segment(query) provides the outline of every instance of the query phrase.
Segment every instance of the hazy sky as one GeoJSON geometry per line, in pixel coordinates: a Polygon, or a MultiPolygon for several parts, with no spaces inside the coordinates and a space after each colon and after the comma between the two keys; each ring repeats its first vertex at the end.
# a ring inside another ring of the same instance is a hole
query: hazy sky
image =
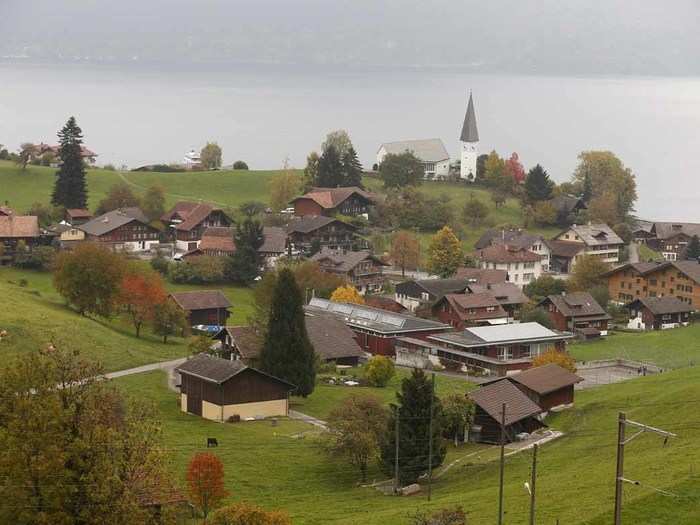
{"type": "Polygon", "coordinates": [[[665,2],[637,0],[353,0],[0,0],[0,56],[23,56],[45,60],[87,59],[97,61],[155,61],[179,64],[235,62],[364,67],[373,66],[459,66],[481,71],[580,74],[667,74],[688,75],[700,73],[700,3],[696,0],[670,0],[665,2]]]}

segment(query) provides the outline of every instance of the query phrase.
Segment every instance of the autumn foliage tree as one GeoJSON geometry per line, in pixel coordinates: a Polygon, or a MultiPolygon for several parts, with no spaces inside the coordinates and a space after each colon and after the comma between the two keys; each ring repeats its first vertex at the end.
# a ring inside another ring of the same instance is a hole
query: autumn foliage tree
{"type": "Polygon", "coordinates": [[[152,319],[152,327],[155,334],[161,336],[164,344],[167,344],[168,337],[174,335],[181,334],[187,330],[187,319],[182,309],[169,299],[155,306],[152,319]]]}
{"type": "Polygon", "coordinates": [[[504,165],[505,174],[511,177],[516,184],[520,184],[524,182],[526,176],[524,168],[520,161],[517,153],[513,152],[510,158],[505,161],[505,167],[504,165]]]}
{"type": "Polygon", "coordinates": [[[415,270],[418,266],[420,255],[420,244],[417,237],[409,232],[405,231],[399,231],[392,236],[390,256],[395,265],[400,266],[403,278],[406,269],[415,270]]]}
{"type": "Polygon", "coordinates": [[[585,255],[577,259],[572,270],[568,285],[570,291],[590,291],[590,289],[607,284],[604,274],[610,270],[610,265],[598,257],[590,255],[585,255]]]}
{"type": "Polygon", "coordinates": [[[265,510],[260,507],[244,502],[240,502],[217,510],[211,515],[211,519],[207,522],[211,525],[292,525],[291,520],[286,512],[278,511],[269,511],[265,510]]]}
{"type": "Polygon", "coordinates": [[[357,290],[353,285],[349,284],[337,288],[331,295],[330,300],[343,303],[360,304],[364,304],[365,302],[364,298],[357,290]]]}
{"type": "Polygon", "coordinates": [[[533,368],[550,364],[556,364],[574,373],[576,372],[575,360],[567,353],[558,351],[555,349],[551,349],[533,358],[532,365],[533,368]]]}
{"type": "Polygon", "coordinates": [[[464,257],[461,244],[450,227],[444,226],[441,230],[436,233],[431,239],[428,251],[428,270],[432,273],[444,278],[452,276],[460,265],[464,257]]]}
{"type": "Polygon", "coordinates": [[[160,275],[154,271],[143,271],[132,265],[127,271],[122,280],[118,301],[124,312],[131,321],[135,329],[136,337],[140,337],[141,328],[147,322],[154,318],[156,307],[166,301],[166,293],[163,281],[160,275]]]}
{"type": "Polygon", "coordinates": [[[190,461],[187,469],[186,478],[189,497],[191,502],[199,509],[205,520],[213,509],[219,506],[228,495],[228,491],[224,488],[224,469],[223,464],[217,456],[208,452],[203,452],[195,455],[190,461]]]}

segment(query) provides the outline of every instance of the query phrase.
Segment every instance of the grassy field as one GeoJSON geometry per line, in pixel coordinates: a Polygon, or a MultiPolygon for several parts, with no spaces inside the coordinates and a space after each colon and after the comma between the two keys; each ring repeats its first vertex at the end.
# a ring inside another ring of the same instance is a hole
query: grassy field
{"type": "Polygon", "coordinates": [[[577,360],[582,361],[616,358],[621,358],[645,362],[650,362],[666,368],[677,368],[691,366],[700,363],[700,325],[696,324],[686,327],[663,331],[653,331],[641,333],[630,333],[612,332],[608,337],[595,341],[574,344],[569,347],[570,352],[577,360]]]}
{"type": "MultiPolygon", "coordinates": [[[[447,463],[472,453],[434,482],[433,501],[428,504],[424,494],[408,498],[384,497],[373,489],[359,487],[357,473],[340,460],[331,460],[323,453],[314,437],[314,430],[297,422],[283,421],[276,427],[265,421],[233,425],[209,422],[179,412],[175,394],[166,389],[162,372],[118,379],[118,384],[139,398],[156,402],[163,420],[164,439],[176,477],[182,479],[187,461],[195,451],[205,450],[206,437],[217,437],[220,447],[215,451],[225,463],[228,487],[233,500],[251,500],[269,508],[287,508],[296,524],[333,524],[404,525],[414,511],[460,504],[469,512],[469,524],[495,523],[498,479],[497,448],[468,448],[449,449],[447,463]],[[295,436],[305,430],[310,431],[303,440],[295,436]]],[[[548,419],[550,427],[565,431],[566,436],[541,447],[538,459],[538,500],[537,523],[555,523],[599,525],[611,522],[616,444],[616,414],[623,409],[631,419],[673,431],[679,436],[664,447],[660,438],[644,434],[627,447],[625,477],[640,481],[640,486],[625,486],[624,523],[692,525],[700,521],[700,506],[696,503],[700,482],[697,475],[700,444],[694,436],[700,424],[693,408],[700,402],[700,368],[689,368],[577,393],[576,407],[548,419]],[[654,487],[678,495],[673,497],[660,495],[654,487]]],[[[530,454],[526,452],[507,457],[505,481],[505,524],[527,524],[529,497],[522,484],[529,479],[530,454]]],[[[383,479],[381,474],[373,469],[370,478],[383,479]]]]}

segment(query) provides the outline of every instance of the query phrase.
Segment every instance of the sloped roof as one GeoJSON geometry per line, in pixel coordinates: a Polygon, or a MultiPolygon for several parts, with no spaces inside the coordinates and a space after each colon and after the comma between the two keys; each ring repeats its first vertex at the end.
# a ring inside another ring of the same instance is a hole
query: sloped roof
{"type": "Polygon", "coordinates": [[[135,207],[130,207],[111,211],[94,218],[87,222],[76,227],[90,235],[101,236],[133,221],[137,221],[148,226],[149,222],[148,219],[140,209],[135,207]]]}
{"type": "Polygon", "coordinates": [[[365,199],[370,202],[376,202],[376,196],[358,187],[349,187],[331,188],[315,187],[309,192],[292,200],[294,202],[300,199],[311,199],[324,209],[333,209],[337,207],[353,195],[357,195],[365,199]]]}
{"type": "Polygon", "coordinates": [[[528,369],[513,375],[508,376],[509,380],[516,382],[541,395],[544,395],[563,388],[571,386],[583,381],[583,378],[554,363],[550,363],[542,366],[528,369]]]}
{"type": "Polygon", "coordinates": [[[458,315],[461,320],[466,321],[484,319],[494,319],[507,317],[507,314],[500,304],[491,293],[485,292],[480,293],[460,294],[447,294],[437,303],[439,304],[446,300],[452,307],[454,312],[458,315]],[[491,312],[484,310],[490,307],[494,308],[491,312]]]}
{"type": "Polygon", "coordinates": [[[483,249],[493,244],[505,244],[516,247],[525,249],[529,249],[532,245],[542,241],[542,236],[538,235],[534,235],[519,229],[492,228],[486,231],[474,245],[477,250],[483,249]]]}
{"type": "Polygon", "coordinates": [[[651,231],[656,237],[658,239],[664,240],[680,234],[684,234],[690,237],[696,235],[700,236],[700,223],[667,222],[654,222],[651,231]]]}
{"type": "Polygon", "coordinates": [[[543,410],[508,380],[504,378],[503,379],[483,386],[476,390],[469,393],[469,397],[490,416],[499,423],[502,419],[502,407],[504,403],[506,404],[505,415],[505,425],[507,426],[532,416],[540,414],[543,410]]]}
{"type": "Polygon", "coordinates": [[[545,244],[549,247],[552,256],[555,256],[567,258],[572,258],[585,249],[582,243],[578,242],[555,240],[544,240],[545,244]]]}
{"type": "Polygon", "coordinates": [[[682,301],[676,297],[670,296],[666,296],[662,297],[640,297],[631,302],[626,305],[628,308],[638,302],[644,306],[655,315],[660,315],[678,313],[693,312],[694,310],[693,306],[682,301]]]}
{"type": "Polygon", "coordinates": [[[332,223],[338,223],[349,229],[354,230],[357,228],[352,225],[331,217],[321,216],[305,216],[291,221],[288,226],[287,231],[289,233],[309,233],[319,229],[332,223]]]}
{"type": "Polygon", "coordinates": [[[485,269],[461,267],[456,270],[455,277],[457,279],[465,279],[470,285],[475,284],[484,285],[488,284],[505,283],[507,280],[507,271],[498,269],[485,269]]]}
{"type": "Polygon", "coordinates": [[[210,250],[215,251],[219,251],[232,253],[235,252],[236,248],[233,236],[235,231],[234,228],[226,227],[209,227],[203,232],[199,248],[202,251],[210,250]]]}
{"type": "Polygon", "coordinates": [[[175,226],[175,229],[181,231],[189,231],[195,228],[203,221],[214,211],[218,210],[220,209],[204,203],[200,203],[190,211],[186,216],[183,221],[175,226]]]}
{"type": "Polygon", "coordinates": [[[578,237],[588,246],[606,245],[613,244],[624,244],[624,242],[607,224],[601,223],[593,223],[584,225],[573,225],[568,229],[557,237],[572,229],[578,237]]]}
{"type": "Polygon", "coordinates": [[[479,138],[477,126],[474,106],[472,94],[470,92],[467,110],[465,114],[462,130],[460,136],[460,140],[463,142],[478,142],[479,138]]]}
{"type": "Polygon", "coordinates": [[[0,238],[29,238],[40,236],[38,217],[34,216],[10,215],[0,215],[0,238]]]}
{"type": "Polygon", "coordinates": [[[347,273],[354,269],[357,265],[366,260],[370,259],[379,265],[386,266],[385,263],[373,255],[367,250],[356,251],[346,250],[332,250],[324,247],[322,250],[312,256],[311,260],[319,263],[326,262],[336,271],[340,273],[347,273]]]}
{"type": "Polygon", "coordinates": [[[445,160],[449,160],[449,155],[441,139],[437,138],[430,139],[412,140],[383,143],[380,148],[384,148],[387,153],[392,154],[399,155],[408,151],[412,153],[419,159],[424,162],[437,162],[445,160]]]}
{"type": "Polygon", "coordinates": [[[554,304],[558,311],[566,317],[589,317],[594,316],[598,318],[612,319],[593,297],[589,292],[572,292],[565,295],[550,295],[539,304],[549,301],[554,304]]]}
{"type": "Polygon", "coordinates": [[[470,284],[468,289],[473,293],[478,293],[489,292],[498,300],[501,305],[510,305],[527,303],[529,300],[518,286],[510,282],[500,282],[498,283],[488,284],[484,285],[470,284]]]}
{"type": "Polygon", "coordinates": [[[160,218],[164,222],[168,222],[172,220],[176,215],[183,219],[195,208],[200,204],[198,202],[186,201],[179,201],[166,213],[160,218]]]}
{"type": "Polygon", "coordinates": [[[360,357],[364,355],[356,341],[354,332],[342,321],[333,317],[307,315],[305,318],[305,324],[309,338],[314,348],[315,353],[323,360],[328,360],[360,357]]]}
{"type": "Polygon", "coordinates": [[[178,292],[169,294],[183,310],[189,311],[216,308],[228,308],[233,305],[220,290],[197,290],[199,291],[178,292]]]}
{"type": "Polygon", "coordinates": [[[449,278],[445,279],[433,279],[417,280],[413,282],[418,286],[436,299],[438,299],[448,293],[458,293],[463,292],[467,289],[468,281],[463,278],[449,278]]]}
{"type": "Polygon", "coordinates": [[[255,359],[259,357],[264,342],[261,336],[251,326],[226,326],[218,333],[212,337],[218,339],[220,334],[226,331],[233,340],[242,358],[247,359],[255,359]]]}
{"type": "Polygon", "coordinates": [[[569,195],[558,195],[549,200],[550,203],[559,214],[564,214],[568,215],[577,209],[587,209],[586,205],[581,198],[569,195]]]}
{"type": "Polygon", "coordinates": [[[683,273],[692,280],[696,283],[700,283],[700,263],[696,261],[692,260],[686,260],[684,261],[676,261],[672,262],[673,266],[683,273]]]}
{"type": "Polygon", "coordinates": [[[15,211],[11,208],[7,206],[0,206],[0,216],[5,216],[14,215],[15,211]]]}
{"type": "Polygon", "coordinates": [[[483,261],[499,263],[524,262],[535,262],[541,260],[541,256],[535,253],[525,249],[513,246],[499,244],[495,244],[487,247],[476,252],[476,257],[483,261]]]}
{"type": "Polygon", "coordinates": [[[288,386],[292,390],[296,387],[288,382],[251,367],[247,366],[240,361],[233,361],[219,358],[206,354],[199,354],[174,369],[179,373],[197,377],[206,381],[221,384],[227,381],[237,375],[247,370],[266,377],[272,380],[288,386]]]}
{"type": "Polygon", "coordinates": [[[86,209],[66,209],[66,214],[73,218],[88,218],[92,217],[92,215],[90,211],[86,209]]]}
{"type": "Polygon", "coordinates": [[[263,232],[264,242],[258,250],[261,253],[275,253],[280,254],[285,252],[286,248],[287,234],[283,227],[264,227],[263,232]]]}

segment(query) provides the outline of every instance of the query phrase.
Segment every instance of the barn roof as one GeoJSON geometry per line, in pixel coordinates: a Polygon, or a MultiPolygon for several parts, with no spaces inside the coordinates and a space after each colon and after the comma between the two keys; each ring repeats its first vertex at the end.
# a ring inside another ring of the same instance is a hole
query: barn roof
{"type": "Polygon", "coordinates": [[[270,375],[257,369],[248,366],[239,361],[233,361],[219,358],[206,354],[199,354],[174,369],[180,373],[196,377],[205,381],[220,384],[224,383],[239,374],[247,370],[266,377],[277,382],[287,385],[292,390],[297,387],[282,379],[270,375]]]}
{"type": "Polygon", "coordinates": [[[554,363],[550,363],[539,367],[531,368],[513,375],[507,376],[510,380],[516,382],[541,395],[547,394],[560,389],[571,386],[583,381],[583,378],[554,363]]]}
{"type": "Polygon", "coordinates": [[[201,243],[200,241],[199,249],[203,251],[208,250],[234,253],[236,249],[234,238],[235,228],[225,227],[208,227],[202,234],[201,243]]]}
{"type": "Polygon", "coordinates": [[[332,223],[340,224],[349,229],[354,230],[357,228],[352,225],[331,217],[321,216],[305,216],[289,222],[287,233],[309,233],[317,230],[332,223]]]}
{"type": "Polygon", "coordinates": [[[489,384],[469,393],[469,397],[490,416],[499,423],[502,419],[502,407],[505,402],[506,405],[505,416],[505,425],[507,426],[527,418],[540,414],[543,410],[508,380],[504,378],[502,380],[489,384]]]}
{"type": "Polygon", "coordinates": [[[305,324],[309,338],[314,348],[315,353],[323,360],[329,360],[353,357],[360,357],[364,355],[359,346],[355,338],[355,334],[345,323],[338,319],[326,316],[311,316],[307,315],[305,318],[305,324]]]}
{"type": "Polygon", "coordinates": [[[170,294],[174,301],[183,309],[188,311],[218,308],[228,308],[233,305],[220,290],[197,290],[199,291],[178,292],[170,294]]]}
{"type": "Polygon", "coordinates": [[[326,260],[334,270],[341,273],[347,273],[353,270],[359,264],[364,261],[369,259],[382,266],[386,266],[386,264],[367,250],[354,251],[348,250],[334,250],[324,247],[317,253],[312,256],[310,260],[320,263],[326,260]]]}
{"type": "Polygon", "coordinates": [[[21,238],[38,237],[40,233],[39,230],[38,218],[35,216],[7,215],[0,215],[0,238],[21,238]]]}
{"type": "Polygon", "coordinates": [[[136,207],[129,207],[110,211],[95,218],[77,227],[81,230],[90,235],[99,237],[131,222],[137,221],[148,226],[149,221],[142,211],[136,207]]]}
{"type": "Polygon", "coordinates": [[[566,317],[597,316],[602,319],[612,319],[593,297],[589,292],[572,292],[564,295],[550,295],[540,303],[552,302],[560,313],[566,317]]]}
{"type": "Polygon", "coordinates": [[[283,227],[263,227],[263,234],[264,240],[262,245],[257,251],[261,253],[284,253],[286,249],[287,234],[283,227]]]}
{"type": "Polygon", "coordinates": [[[370,202],[376,201],[376,196],[358,187],[352,187],[328,188],[316,187],[307,193],[292,200],[291,203],[301,199],[311,199],[324,209],[331,209],[336,208],[351,196],[356,195],[370,202]]]}
{"type": "Polygon", "coordinates": [[[688,304],[673,296],[665,296],[663,297],[641,297],[636,299],[627,305],[628,308],[635,303],[640,303],[655,315],[692,312],[694,311],[693,305],[688,304]]]}

